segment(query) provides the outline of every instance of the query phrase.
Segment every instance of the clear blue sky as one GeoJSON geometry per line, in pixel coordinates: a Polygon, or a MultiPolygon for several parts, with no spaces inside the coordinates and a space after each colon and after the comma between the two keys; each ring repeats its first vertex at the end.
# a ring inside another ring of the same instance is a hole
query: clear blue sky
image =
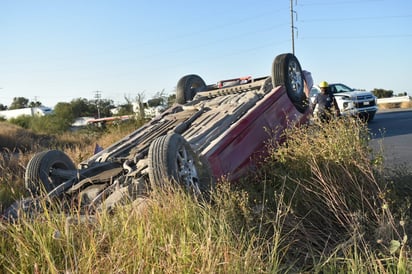
{"type": "MultiPolygon", "coordinates": [[[[209,84],[224,79],[248,75],[257,77],[270,75],[272,61],[277,54],[292,51],[290,0],[225,1],[169,0],[160,1],[126,0],[0,0],[0,104],[9,105],[14,97],[24,97],[42,102],[46,106],[54,107],[57,102],[68,102],[76,98],[93,99],[99,90],[103,99],[111,99],[116,103],[125,103],[124,96],[133,99],[139,93],[144,93],[146,101],[162,90],[167,94],[172,93],[178,80],[186,74],[198,74],[209,84]]],[[[370,90],[375,88],[392,89],[394,93],[407,92],[412,95],[411,67],[412,55],[412,0],[294,0],[295,20],[295,52],[303,68],[311,71],[315,81],[343,82],[351,86],[370,90]]]]}

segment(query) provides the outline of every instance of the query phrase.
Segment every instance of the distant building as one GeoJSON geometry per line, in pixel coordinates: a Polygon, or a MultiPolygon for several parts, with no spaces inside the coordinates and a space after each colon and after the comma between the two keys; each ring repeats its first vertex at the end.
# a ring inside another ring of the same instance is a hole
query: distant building
{"type": "MultiPolygon", "coordinates": [[[[167,98],[165,97],[160,97],[162,98],[158,98],[152,99],[147,102],[142,103],[141,105],[143,108],[145,118],[153,118],[159,115],[168,108],[167,102],[167,98]]],[[[140,106],[138,102],[132,102],[132,108],[133,112],[136,116],[140,114],[140,106]]],[[[114,108],[109,111],[114,115],[118,115],[119,111],[119,108],[114,108]]]]}
{"type": "MultiPolygon", "coordinates": [[[[146,118],[152,118],[157,116],[161,114],[166,108],[167,107],[163,105],[151,106],[144,104],[144,113],[146,118]]],[[[140,112],[140,108],[138,103],[133,103],[133,111],[135,114],[139,114],[140,112]]]]}
{"type": "Polygon", "coordinates": [[[40,106],[41,107],[25,108],[17,109],[0,111],[0,117],[1,117],[7,120],[21,116],[25,115],[28,116],[44,116],[53,113],[52,109],[48,107],[40,106]]]}

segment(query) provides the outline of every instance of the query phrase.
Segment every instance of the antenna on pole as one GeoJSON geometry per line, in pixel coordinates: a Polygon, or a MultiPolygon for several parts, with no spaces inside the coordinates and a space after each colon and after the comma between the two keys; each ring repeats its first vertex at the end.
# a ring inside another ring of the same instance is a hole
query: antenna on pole
{"type": "MultiPolygon", "coordinates": [[[[294,34],[295,27],[294,26],[294,13],[296,13],[293,8],[293,0],[290,0],[290,6],[291,22],[291,26],[292,42],[292,51],[293,55],[295,55],[295,51],[294,38],[295,35],[294,34]]],[[[297,0],[294,2],[296,3],[297,0]]]]}
{"type": "Polygon", "coordinates": [[[100,119],[100,103],[101,95],[101,91],[97,90],[95,92],[95,96],[97,108],[98,114],[98,119],[100,119]]]}

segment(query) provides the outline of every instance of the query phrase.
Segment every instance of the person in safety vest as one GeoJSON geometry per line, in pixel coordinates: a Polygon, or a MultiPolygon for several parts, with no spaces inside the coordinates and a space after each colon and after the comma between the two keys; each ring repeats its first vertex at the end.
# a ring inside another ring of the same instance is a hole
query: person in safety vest
{"type": "Polygon", "coordinates": [[[332,92],[329,91],[329,86],[327,82],[326,81],[322,81],[319,85],[321,92],[317,94],[313,103],[312,109],[314,110],[317,105],[318,108],[317,115],[319,119],[323,122],[327,122],[328,121],[333,117],[333,113],[332,110],[334,110],[336,116],[340,116],[340,111],[335,97],[332,92]]]}

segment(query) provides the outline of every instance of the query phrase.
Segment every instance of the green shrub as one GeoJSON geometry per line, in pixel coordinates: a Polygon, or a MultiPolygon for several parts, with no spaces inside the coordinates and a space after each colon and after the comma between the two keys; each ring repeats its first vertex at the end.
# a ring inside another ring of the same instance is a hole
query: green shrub
{"type": "Polygon", "coordinates": [[[9,122],[13,124],[17,125],[23,128],[27,129],[31,128],[31,122],[33,118],[33,117],[26,115],[20,115],[22,116],[17,116],[19,117],[9,119],[9,122]]]}

